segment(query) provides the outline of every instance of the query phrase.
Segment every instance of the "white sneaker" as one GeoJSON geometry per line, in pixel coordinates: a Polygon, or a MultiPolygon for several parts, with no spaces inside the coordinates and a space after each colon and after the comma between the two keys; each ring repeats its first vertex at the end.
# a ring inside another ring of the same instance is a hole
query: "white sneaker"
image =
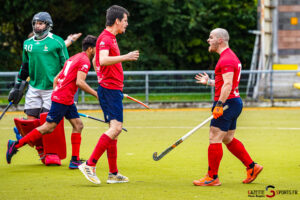
{"type": "Polygon", "coordinates": [[[85,161],[83,164],[79,165],[79,167],[78,167],[83,174],[84,174],[87,179],[93,183],[98,184],[102,183],[101,182],[97,176],[96,175],[96,167],[88,166],[85,161]]]}
{"type": "Polygon", "coordinates": [[[129,181],[128,177],[124,176],[123,175],[119,173],[116,175],[115,175],[111,173],[110,172],[107,180],[108,185],[109,184],[120,183],[124,183],[129,182],[129,181]]]}

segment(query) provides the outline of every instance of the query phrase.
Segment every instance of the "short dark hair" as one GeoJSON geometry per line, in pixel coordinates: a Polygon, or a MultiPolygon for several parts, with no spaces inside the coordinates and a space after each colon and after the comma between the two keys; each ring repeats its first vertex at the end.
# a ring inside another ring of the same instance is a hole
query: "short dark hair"
{"type": "Polygon", "coordinates": [[[120,6],[116,5],[115,5],[111,6],[111,7],[107,9],[106,16],[106,26],[112,26],[115,22],[116,19],[119,19],[121,21],[123,18],[125,13],[128,17],[129,16],[129,12],[124,8],[120,6]]]}
{"type": "Polygon", "coordinates": [[[82,47],[83,51],[86,51],[89,47],[93,47],[92,48],[96,46],[97,37],[96,37],[92,35],[88,35],[83,39],[82,43],[82,47]]]}

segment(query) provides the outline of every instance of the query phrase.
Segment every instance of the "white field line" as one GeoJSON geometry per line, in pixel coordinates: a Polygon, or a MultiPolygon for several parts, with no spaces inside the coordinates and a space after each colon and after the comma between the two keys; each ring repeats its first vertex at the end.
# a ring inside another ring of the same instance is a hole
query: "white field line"
{"type": "MultiPolygon", "coordinates": [[[[125,128],[130,129],[191,129],[195,127],[190,126],[125,126],[125,128]]],[[[275,130],[300,130],[300,127],[285,127],[287,128],[281,127],[246,127],[238,126],[237,129],[256,129],[275,130]]],[[[101,127],[85,126],[84,129],[97,129],[101,128],[101,129],[105,128],[106,129],[108,127],[101,127]]],[[[0,130],[13,130],[13,128],[11,127],[1,127],[0,130]]],[[[71,129],[73,127],[69,126],[64,127],[67,129],[71,129]]],[[[207,129],[210,127],[206,126],[208,127],[202,127],[207,129]]]]}

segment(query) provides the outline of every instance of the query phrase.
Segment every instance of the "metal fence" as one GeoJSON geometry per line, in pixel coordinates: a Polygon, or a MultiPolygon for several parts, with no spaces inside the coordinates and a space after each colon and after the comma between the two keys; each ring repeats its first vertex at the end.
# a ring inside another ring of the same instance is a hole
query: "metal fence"
{"type": "MultiPolygon", "coordinates": [[[[197,73],[203,73],[204,71],[125,71],[124,74],[124,92],[140,99],[147,103],[162,102],[185,102],[212,101],[214,94],[214,89],[215,88],[197,84],[194,78],[197,73]]],[[[296,99],[300,96],[300,92],[293,87],[293,83],[297,82],[297,71],[272,71],[274,70],[260,71],[254,70],[250,71],[244,70],[241,74],[239,89],[242,98],[250,100],[255,100],[268,99],[272,101],[277,98],[289,98],[296,99]]],[[[16,79],[18,72],[0,72],[0,98],[5,99],[11,87],[10,83],[13,83],[16,79]]],[[[98,102],[91,95],[87,94],[83,91],[79,91],[79,102],[87,104],[98,102]]],[[[92,86],[95,90],[98,86],[96,72],[89,72],[87,79],[88,84],[92,86]]],[[[214,71],[205,71],[212,79],[213,79],[214,71]]]]}

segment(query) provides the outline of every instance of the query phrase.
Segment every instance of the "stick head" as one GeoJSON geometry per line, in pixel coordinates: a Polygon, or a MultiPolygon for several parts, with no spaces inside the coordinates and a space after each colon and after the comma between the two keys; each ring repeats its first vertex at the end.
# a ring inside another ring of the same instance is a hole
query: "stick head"
{"type": "Polygon", "coordinates": [[[154,161],[158,161],[160,159],[157,155],[157,152],[154,152],[153,155],[153,159],[154,161]]]}
{"type": "Polygon", "coordinates": [[[123,94],[123,96],[127,98],[140,104],[148,109],[150,109],[149,106],[138,100],[132,97],[127,94],[123,94]]]}

